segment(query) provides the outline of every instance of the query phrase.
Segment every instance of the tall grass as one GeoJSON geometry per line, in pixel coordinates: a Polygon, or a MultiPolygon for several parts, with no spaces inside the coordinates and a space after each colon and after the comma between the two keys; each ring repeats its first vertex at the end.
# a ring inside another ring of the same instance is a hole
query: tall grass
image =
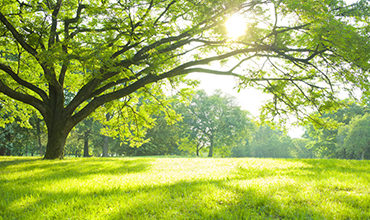
{"type": "Polygon", "coordinates": [[[0,157],[0,219],[53,219],[370,219],[370,161],[330,160],[296,160],[243,158],[245,159],[175,158],[69,158],[64,160],[52,161],[22,157],[0,157]]]}

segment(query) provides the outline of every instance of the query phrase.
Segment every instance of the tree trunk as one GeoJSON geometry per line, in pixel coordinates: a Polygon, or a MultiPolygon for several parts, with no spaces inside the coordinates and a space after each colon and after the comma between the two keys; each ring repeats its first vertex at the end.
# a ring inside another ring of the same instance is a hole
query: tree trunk
{"type": "Polygon", "coordinates": [[[0,156],[5,156],[6,148],[4,145],[0,147],[0,156]]]}
{"type": "Polygon", "coordinates": [[[362,153],[361,155],[361,159],[359,160],[364,160],[364,156],[366,152],[366,148],[362,153]]]}
{"type": "Polygon", "coordinates": [[[109,137],[107,136],[103,136],[103,152],[102,157],[108,157],[108,151],[109,137]]]}
{"type": "Polygon", "coordinates": [[[64,157],[64,149],[67,137],[69,133],[69,130],[64,127],[65,126],[59,125],[60,126],[54,125],[54,129],[48,129],[48,140],[46,148],[46,152],[44,158],[45,159],[63,159],[64,157]]]}
{"type": "Polygon", "coordinates": [[[213,157],[213,152],[214,148],[213,137],[211,137],[210,140],[210,144],[208,157],[213,157]]]}
{"type": "MultiPolygon", "coordinates": [[[[6,153],[5,151],[6,156],[11,156],[12,152],[11,153],[11,148],[7,147],[5,147],[5,149],[6,153]]],[[[11,135],[9,131],[5,136],[5,138],[6,138],[8,143],[11,143],[11,135]]]]}
{"type": "Polygon", "coordinates": [[[37,118],[36,119],[36,128],[38,142],[39,148],[40,157],[41,156],[43,155],[43,150],[41,142],[41,133],[40,124],[41,120],[37,118]]]}
{"type": "Polygon", "coordinates": [[[84,135],[84,139],[83,137],[84,143],[84,153],[83,157],[90,157],[89,152],[89,133],[91,132],[87,131],[86,131],[84,135]]]}
{"type": "MultiPolygon", "coordinates": [[[[109,141],[109,137],[104,135],[103,138],[103,153],[102,157],[108,157],[108,153],[109,141]]],[[[106,120],[109,121],[112,117],[109,112],[106,115],[106,120]]]]}

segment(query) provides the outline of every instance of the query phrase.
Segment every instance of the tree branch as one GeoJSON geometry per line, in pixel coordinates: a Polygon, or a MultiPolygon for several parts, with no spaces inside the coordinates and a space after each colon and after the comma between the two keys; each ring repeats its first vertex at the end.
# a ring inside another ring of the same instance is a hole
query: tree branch
{"type": "Polygon", "coordinates": [[[127,82],[131,81],[132,80],[137,79],[137,76],[134,77],[124,78],[107,84],[104,86],[94,91],[91,95],[91,97],[94,97],[99,95],[105,91],[113,87],[114,86],[127,82]]]}
{"type": "Polygon", "coordinates": [[[49,50],[55,42],[55,40],[57,33],[56,31],[57,27],[57,22],[58,24],[57,17],[61,8],[62,0],[58,0],[54,8],[52,15],[52,22],[50,31],[50,35],[48,45],[49,50]]]}
{"type": "Polygon", "coordinates": [[[169,9],[176,1],[177,0],[173,0],[173,1],[169,3],[165,9],[158,17],[153,24],[154,27],[157,23],[169,9]]]}
{"type": "Polygon", "coordinates": [[[34,85],[20,78],[10,67],[0,63],[0,69],[2,70],[12,77],[16,82],[25,87],[33,91],[39,95],[46,104],[48,101],[48,97],[46,93],[42,90],[34,85]]]}
{"type": "Polygon", "coordinates": [[[43,102],[40,100],[32,96],[26,94],[20,93],[12,89],[3,83],[3,82],[0,78],[0,93],[4,93],[5,95],[10,97],[14,99],[30,105],[34,107],[44,116],[46,115],[46,110],[43,102]]]}
{"type": "Polygon", "coordinates": [[[24,40],[22,36],[6,18],[0,11],[0,20],[12,34],[13,36],[20,45],[28,52],[35,57],[38,55],[37,51],[33,48],[24,40]]]}
{"type": "Polygon", "coordinates": [[[142,55],[147,52],[161,45],[171,42],[180,40],[186,37],[190,37],[191,35],[187,32],[184,33],[177,36],[173,37],[164,38],[154,43],[147,46],[146,46],[137,52],[133,58],[134,61],[138,61],[143,59],[142,55]]]}

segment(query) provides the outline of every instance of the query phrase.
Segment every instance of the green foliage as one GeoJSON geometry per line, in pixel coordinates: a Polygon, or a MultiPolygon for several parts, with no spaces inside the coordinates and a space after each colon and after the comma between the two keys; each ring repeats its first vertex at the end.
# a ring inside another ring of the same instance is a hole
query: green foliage
{"type": "Polygon", "coordinates": [[[348,133],[349,124],[357,117],[360,117],[364,115],[369,111],[368,107],[363,107],[356,104],[352,103],[347,100],[347,106],[340,109],[334,112],[327,113],[322,116],[323,120],[332,122],[331,126],[319,127],[312,124],[306,126],[306,138],[311,139],[307,146],[309,148],[314,151],[316,156],[321,157],[337,158],[358,159],[358,157],[353,154],[353,150],[348,150],[353,147],[346,145],[350,142],[344,143],[348,133]]]}
{"type": "Polygon", "coordinates": [[[184,134],[182,135],[184,144],[180,145],[180,149],[190,152],[196,151],[199,156],[197,148],[208,148],[209,150],[208,156],[212,157],[214,151],[221,156],[227,156],[231,154],[231,149],[245,140],[253,126],[253,124],[248,117],[248,112],[241,110],[239,106],[236,105],[234,97],[227,95],[223,95],[220,90],[209,96],[202,90],[197,91],[190,104],[179,106],[179,111],[184,118],[183,119],[182,126],[184,134]]]}
{"type": "Polygon", "coordinates": [[[29,120],[23,121],[22,118],[15,117],[9,113],[7,114],[2,114],[0,117],[2,117],[3,121],[9,121],[2,127],[0,127],[0,155],[15,155],[19,156],[28,154],[33,155],[35,154],[42,155],[44,151],[44,147],[42,143],[45,139],[43,130],[44,125],[41,121],[36,114],[31,115],[29,120]]]}
{"type": "Polygon", "coordinates": [[[181,131],[177,123],[173,124],[166,120],[165,114],[163,113],[152,118],[156,119],[155,121],[155,126],[148,130],[145,136],[145,138],[150,141],[137,148],[137,147],[132,148],[128,145],[121,145],[122,150],[122,154],[126,156],[133,156],[156,155],[168,155],[175,154],[177,155],[182,153],[178,149],[179,135],[181,131]]]}
{"type": "MultiPolygon", "coordinates": [[[[341,139],[345,139],[340,142],[338,151],[345,151],[347,154],[354,155],[356,159],[364,159],[365,157],[365,153],[369,153],[370,149],[370,116],[367,112],[365,115],[361,116],[354,117],[348,125],[343,127],[339,131],[338,135],[341,139]]],[[[368,159],[370,158],[368,155],[366,158],[368,159]]]]}
{"type": "Polygon", "coordinates": [[[271,129],[269,126],[261,126],[255,130],[252,136],[252,140],[250,142],[251,156],[256,157],[261,157],[286,158],[290,158],[292,157],[291,153],[291,149],[293,145],[291,138],[288,136],[283,134],[283,132],[271,129]]]}
{"type": "Polygon", "coordinates": [[[64,160],[46,161],[35,158],[17,157],[0,157],[0,216],[4,219],[149,219],[366,219],[370,218],[370,197],[369,193],[370,177],[370,161],[329,160],[253,159],[174,158],[68,158],[64,160]]]}
{"type": "Polygon", "coordinates": [[[314,152],[312,149],[308,149],[307,147],[310,141],[309,139],[293,139],[293,145],[294,145],[291,149],[291,156],[295,158],[315,158],[314,152]]]}
{"type": "MultiPolygon", "coordinates": [[[[84,2],[77,0],[45,0],[24,2],[13,0],[4,0],[0,4],[0,101],[4,111],[13,113],[10,117],[18,118],[26,125],[35,108],[44,119],[48,133],[48,141],[45,158],[52,159],[63,157],[65,142],[69,132],[81,121],[91,115],[106,124],[104,134],[116,137],[125,137],[134,148],[146,142],[145,132],[152,127],[154,120],[151,116],[162,111],[172,112],[165,98],[160,96],[170,87],[180,87],[195,85],[184,78],[187,73],[206,73],[235,76],[239,81],[238,88],[255,87],[273,96],[263,108],[261,119],[284,122],[291,113],[302,119],[316,119],[307,115],[314,111],[325,112],[340,108],[339,92],[350,94],[358,88],[366,95],[370,95],[369,76],[369,3],[363,0],[348,6],[342,1],[320,1],[312,0],[301,2],[294,0],[272,1],[229,0],[222,1],[208,0],[201,1],[173,0],[114,1],[94,0],[84,2]],[[231,40],[226,34],[225,21],[235,13],[243,15],[248,21],[246,35],[231,40]],[[223,63],[224,69],[216,70],[208,66],[216,63],[223,63]],[[114,116],[110,121],[104,120],[107,112],[114,116]]],[[[10,118],[6,121],[0,120],[0,127],[14,120],[10,118]]]]}

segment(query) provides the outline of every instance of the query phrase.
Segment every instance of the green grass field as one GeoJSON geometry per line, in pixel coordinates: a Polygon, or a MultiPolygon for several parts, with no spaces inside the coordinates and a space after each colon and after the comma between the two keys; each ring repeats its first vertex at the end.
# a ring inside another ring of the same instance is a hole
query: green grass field
{"type": "Polygon", "coordinates": [[[0,157],[0,219],[149,219],[370,219],[370,161],[332,160],[298,160],[245,158],[241,159],[178,158],[68,158],[64,160],[46,161],[40,159],[27,157],[0,157]]]}

